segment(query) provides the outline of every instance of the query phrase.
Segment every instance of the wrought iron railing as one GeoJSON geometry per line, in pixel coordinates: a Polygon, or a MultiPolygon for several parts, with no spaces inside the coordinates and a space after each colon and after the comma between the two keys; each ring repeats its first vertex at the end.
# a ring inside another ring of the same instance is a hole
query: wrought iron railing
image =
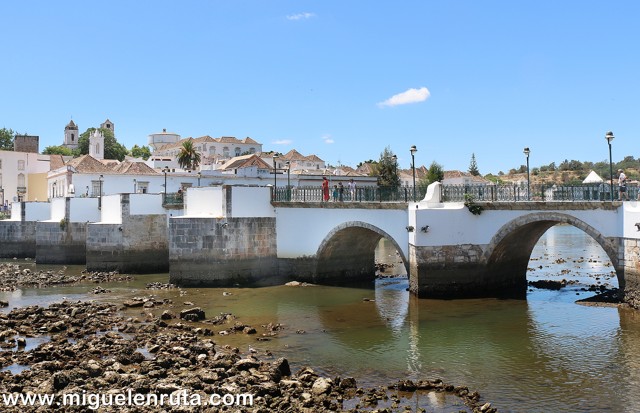
{"type": "MultiPolygon", "coordinates": [[[[612,195],[609,183],[599,184],[566,185],[546,184],[527,185],[517,184],[448,185],[441,185],[441,198],[443,202],[464,202],[468,197],[478,202],[524,202],[528,201],[537,202],[563,201],[584,202],[619,200],[619,186],[614,185],[612,195]]],[[[356,188],[355,194],[345,187],[341,197],[339,193],[334,197],[333,187],[329,192],[329,202],[413,202],[413,186],[388,187],[382,186],[365,186],[356,188]]],[[[276,187],[272,194],[272,199],[276,202],[324,202],[322,188],[317,186],[288,187],[276,187]]],[[[627,185],[628,198],[633,200],[638,199],[638,185],[627,185]]],[[[417,201],[423,200],[427,189],[421,186],[415,188],[417,201]]]]}
{"type": "MultiPolygon", "coordinates": [[[[531,201],[538,202],[561,201],[587,202],[617,200],[619,199],[619,187],[614,185],[612,194],[610,184],[584,184],[572,185],[538,184],[529,186],[518,184],[511,184],[493,185],[442,185],[442,202],[465,202],[465,194],[475,201],[492,202],[512,202],[531,201]]],[[[629,199],[637,199],[638,193],[637,185],[627,186],[627,192],[629,199]]]]}
{"type": "Polygon", "coordinates": [[[184,205],[184,198],[183,193],[166,193],[168,194],[163,194],[163,206],[168,207],[183,207],[184,205]]]}
{"type": "MultiPolygon", "coordinates": [[[[340,194],[339,188],[334,194],[334,188],[330,188],[328,198],[328,202],[409,202],[413,200],[413,188],[408,186],[365,186],[357,187],[353,193],[346,185],[340,194]]],[[[276,202],[324,202],[322,188],[317,186],[306,186],[292,187],[288,188],[286,187],[277,187],[272,194],[272,199],[276,202]]],[[[422,199],[426,193],[426,188],[416,187],[416,200],[422,199]]]]}

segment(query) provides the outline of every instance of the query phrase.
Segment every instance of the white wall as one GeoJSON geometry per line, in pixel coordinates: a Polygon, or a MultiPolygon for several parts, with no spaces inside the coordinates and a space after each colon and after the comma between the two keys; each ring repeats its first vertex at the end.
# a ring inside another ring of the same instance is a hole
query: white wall
{"type": "Polygon", "coordinates": [[[408,244],[407,221],[407,210],[401,210],[307,208],[276,208],[276,225],[278,258],[293,258],[308,255],[315,255],[321,243],[333,229],[343,223],[357,221],[365,222],[382,230],[395,240],[405,257],[407,257],[408,244]]]}
{"type": "Polygon", "coordinates": [[[271,187],[250,187],[232,186],[232,203],[231,214],[233,218],[248,217],[275,217],[275,210],[271,203],[271,187]]]}
{"type": "Polygon", "coordinates": [[[51,214],[51,204],[48,202],[25,202],[26,210],[25,221],[39,221],[48,220],[51,214]]]}
{"type": "Polygon", "coordinates": [[[22,205],[20,202],[14,202],[12,203],[11,204],[11,216],[10,220],[13,221],[21,221],[21,217],[22,205]]]}
{"type": "Polygon", "coordinates": [[[624,225],[623,230],[625,238],[640,239],[640,230],[635,224],[640,222],[640,202],[636,201],[623,202],[623,207],[624,225]]]}
{"type": "Polygon", "coordinates": [[[58,222],[65,218],[66,204],[65,198],[55,198],[51,200],[51,210],[50,221],[58,222]]]}
{"type": "Polygon", "coordinates": [[[217,187],[195,188],[188,188],[186,196],[185,217],[221,217],[226,216],[225,199],[222,186],[215,186],[217,187]]]}
{"type": "Polygon", "coordinates": [[[162,206],[162,194],[152,194],[148,193],[146,194],[134,194],[130,195],[130,215],[164,214],[167,212],[162,206]]]}
{"type": "Polygon", "coordinates": [[[428,246],[474,244],[489,244],[494,235],[505,225],[517,218],[536,213],[556,213],[570,215],[586,223],[606,237],[613,237],[622,236],[622,214],[616,211],[598,209],[590,210],[576,210],[572,211],[560,210],[551,211],[521,210],[485,210],[479,215],[472,215],[462,203],[446,203],[444,207],[427,209],[424,204],[418,203],[420,209],[415,209],[415,203],[409,203],[409,224],[416,229],[410,235],[409,242],[418,246],[428,246]],[[425,225],[429,226],[428,233],[423,233],[420,229],[425,225]]]}
{"type": "Polygon", "coordinates": [[[98,198],[70,198],[71,205],[70,206],[70,213],[69,222],[100,222],[100,211],[98,208],[98,198]]]}
{"type": "Polygon", "coordinates": [[[118,194],[114,195],[107,195],[102,197],[102,203],[100,213],[101,214],[100,221],[101,223],[120,224],[122,223],[121,202],[121,195],[118,194]]]}

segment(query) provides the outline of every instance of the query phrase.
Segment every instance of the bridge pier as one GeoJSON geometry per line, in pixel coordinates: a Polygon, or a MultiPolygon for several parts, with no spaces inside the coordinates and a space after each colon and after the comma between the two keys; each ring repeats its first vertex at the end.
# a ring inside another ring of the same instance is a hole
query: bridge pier
{"type": "Polygon", "coordinates": [[[529,255],[525,254],[515,254],[497,263],[490,263],[483,259],[487,246],[465,244],[461,245],[417,247],[410,244],[410,273],[409,277],[410,291],[419,298],[448,299],[486,297],[515,298],[524,298],[526,294],[526,273],[529,255]]]}

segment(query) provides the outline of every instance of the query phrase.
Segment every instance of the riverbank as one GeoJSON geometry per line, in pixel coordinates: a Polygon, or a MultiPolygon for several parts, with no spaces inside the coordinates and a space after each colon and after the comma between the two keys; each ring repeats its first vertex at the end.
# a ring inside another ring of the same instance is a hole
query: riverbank
{"type": "MultiPolygon", "coordinates": [[[[171,411],[211,411],[200,402],[214,394],[249,395],[254,399],[252,405],[232,407],[235,412],[312,412],[339,411],[362,412],[404,412],[422,394],[424,400],[433,393],[449,398],[449,403],[466,412],[493,412],[498,411],[467,386],[456,386],[439,379],[403,380],[380,387],[359,387],[357,377],[330,377],[305,366],[292,371],[286,358],[250,347],[244,350],[225,343],[228,334],[240,334],[253,337],[255,342],[276,337],[280,328],[275,322],[253,327],[232,314],[222,314],[211,317],[187,301],[176,306],[171,300],[141,295],[116,304],[98,301],[62,301],[45,307],[35,306],[18,307],[0,315],[0,394],[33,394],[52,395],[56,411],[78,411],[78,406],[65,405],[64,394],[109,395],[108,402],[116,395],[133,394],[171,397],[178,403],[195,402],[192,406],[172,406],[171,411]],[[140,309],[139,316],[132,316],[130,311],[140,309]]],[[[102,276],[67,276],[62,272],[28,271],[15,264],[2,264],[0,286],[7,288],[41,288],[47,285],[61,286],[65,280],[71,283],[93,283],[102,276]]],[[[158,405],[129,406],[117,411],[158,411],[158,405]]],[[[24,406],[5,407],[2,411],[19,412],[42,410],[24,406]]],[[[148,292],[173,289],[169,284],[150,284],[148,292]]],[[[119,274],[108,277],[103,274],[102,279],[129,281],[119,274]]],[[[109,290],[98,286],[94,290],[101,290],[100,298],[108,296],[109,290]]]]}

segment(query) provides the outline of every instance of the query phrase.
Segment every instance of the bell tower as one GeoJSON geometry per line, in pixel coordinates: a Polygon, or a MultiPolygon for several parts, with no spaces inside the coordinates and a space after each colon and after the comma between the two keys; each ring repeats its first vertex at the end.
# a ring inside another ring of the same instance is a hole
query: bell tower
{"type": "Polygon", "coordinates": [[[64,137],[64,141],[63,146],[64,146],[70,149],[76,149],[78,146],[78,140],[79,136],[78,131],[78,127],[72,119],[65,127],[64,137]]]}
{"type": "Polygon", "coordinates": [[[98,160],[104,160],[104,135],[99,129],[95,129],[91,134],[89,140],[89,155],[98,160]]]}

